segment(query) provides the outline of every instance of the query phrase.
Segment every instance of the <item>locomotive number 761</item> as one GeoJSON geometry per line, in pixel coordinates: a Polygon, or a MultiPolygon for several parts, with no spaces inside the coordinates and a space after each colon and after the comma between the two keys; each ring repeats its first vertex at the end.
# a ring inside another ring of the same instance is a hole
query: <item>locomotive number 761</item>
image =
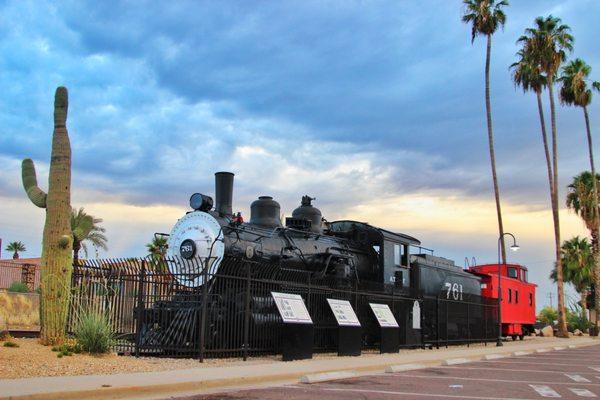
{"type": "Polygon", "coordinates": [[[454,300],[463,300],[463,285],[461,284],[446,282],[444,285],[447,290],[447,299],[451,299],[451,295],[454,300]]]}

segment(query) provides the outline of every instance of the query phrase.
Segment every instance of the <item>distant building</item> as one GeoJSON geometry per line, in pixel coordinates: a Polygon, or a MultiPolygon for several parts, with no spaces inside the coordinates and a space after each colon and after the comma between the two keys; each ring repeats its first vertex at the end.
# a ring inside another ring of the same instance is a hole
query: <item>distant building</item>
{"type": "Polygon", "coordinates": [[[21,282],[26,284],[31,292],[40,287],[40,268],[41,258],[26,258],[14,259],[0,259],[0,289],[7,289],[15,282],[21,282]]]}

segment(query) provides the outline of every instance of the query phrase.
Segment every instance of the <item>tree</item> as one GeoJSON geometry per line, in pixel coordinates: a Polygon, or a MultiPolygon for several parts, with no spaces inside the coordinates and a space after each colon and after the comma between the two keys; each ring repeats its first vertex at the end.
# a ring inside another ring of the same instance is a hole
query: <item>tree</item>
{"type": "MultiPolygon", "coordinates": [[[[485,95],[486,113],[490,159],[498,223],[499,237],[503,237],[504,232],[502,218],[499,189],[496,168],[490,94],[490,84],[489,80],[492,36],[499,27],[503,27],[506,21],[506,15],[502,9],[508,5],[508,1],[484,0],[462,0],[466,8],[462,18],[463,23],[471,24],[472,32],[472,43],[478,35],[484,35],[487,39],[485,73],[485,95]]],[[[506,256],[504,239],[501,243],[502,262],[506,264],[506,256]]]]}
{"type": "Polygon", "coordinates": [[[167,238],[163,236],[154,236],[152,241],[146,245],[149,255],[152,259],[154,263],[158,268],[160,270],[166,270],[165,259],[168,246],[167,238]]]}
{"type": "MultiPolygon", "coordinates": [[[[585,314],[586,306],[586,299],[589,289],[593,282],[594,260],[592,247],[586,238],[581,238],[577,236],[569,240],[563,242],[562,249],[562,259],[563,277],[564,281],[572,284],[580,295],[582,309],[585,314]]],[[[552,272],[550,278],[556,282],[557,276],[556,267],[552,272]]]]}
{"type": "MultiPolygon", "coordinates": [[[[568,191],[566,199],[566,203],[567,207],[575,212],[583,221],[586,227],[590,232],[592,240],[592,248],[595,255],[599,248],[600,247],[598,231],[600,227],[597,203],[598,203],[598,198],[594,196],[593,181],[592,175],[589,171],[585,171],[574,177],[572,183],[567,186],[568,191]]],[[[596,174],[596,183],[600,182],[600,174],[596,174]]]]}
{"type": "Polygon", "coordinates": [[[533,28],[526,29],[524,35],[517,41],[523,45],[524,53],[545,76],[547,85],[550,104],[552,137],[552,186],[551,190],[555,245],[555,254],[557,266],[558,316],[558,330],[559,336],[568,337],[563,279],[562,274],[562,265],[558,195],[558,154],[556,114],[554,95],[554,84],[558,70],[566,58],[566,52],[572,50],[574,40],[567,25],[561,24],[561,19],[551,16],[545,17],[539,17],[535,19],[533,28]]]}
{"type": "MultiPolygon", "coordinates": [[[[562,75],[559,80],[561,83],[560,98],[562,103],[567,105],[581,107],[583,111],[586,128],[591,176],[596,176],[595,164],[593,154],[592,136],[587,107],[591,104],[592,98],[592,91],[588,86],[588,77],[591,71],[591,67],[582,60],[577,58],[562,68],[562,75]]],[[[596,286],[600,285],[600,248],[597,243],[598,231],[600,225],[597,220],[595,223],[596,233],[595,231],[596,241],[593,250],[595,261],[594,273],[596,282],[596,286]]],[[[589,178],[592,182],[593,194],[593,206],[596,210],[594,213],[596,219],[600,218],[600,214],[598,211],[598,185],[597,180],[589,178]]],[[[600,290],[596,295],[596,315],[600,315],[600,290]]],[[[597,88],[599,82],[591,82],[592,87],[597,88]]],[[[596,324],[599,322],[597,317],[596,324]]]]}
{"type": "Polygon", "coordinates": [[[104,221],[87,214],[82,207],[78,209],[73,208],[71,214],[71,227],[73,234],[73,261],[77,262],[79,258],[79,253],[82,248],[87,258],[88,252],[86,242],[90,242],[93,246],[107,250],[107,239],[104,234],[106,229],[98,225],[104,221]]]}
{"type": "Polygon", "coordinates": [[[9,252],[13,252],[13,259],[19,259],[19,252],[25,252],[26,248],[24,244],[20,241],[13,241],[15,242],[11,242],[6,246],[5,250],[9,252]]]}
{"type": "Polygon", "coordinates": [[[536,95],[541,128],[542,140],[546,162],[547,172],[551,195],[551,204],[553,204],[553,174],[548,142],[545,119],[543,108],[542,96],[542,92],[547,83],[546,78],[542,72],[538,63],[533,55],[528,53],[528,46],[524,45],[522,49],[517,52],[518,60],[509,67],[513,70],[513,80],[516,86],[521,86],[524,92],[534,91],[536,95]]]}

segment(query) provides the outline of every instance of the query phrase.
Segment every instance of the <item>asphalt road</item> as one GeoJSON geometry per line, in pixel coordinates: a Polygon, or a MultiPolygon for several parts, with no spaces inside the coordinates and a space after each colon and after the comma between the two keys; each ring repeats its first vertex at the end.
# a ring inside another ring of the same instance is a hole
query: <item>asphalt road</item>
{"type": "Polygon", "coordinates": [[[585,348],[569,349],[486,361],[482,361],[452,366],[442,366],[390,374],[380,374],[314,384],[297,384],[259,389],[234,391],[230,392],[185,398],[185,400],[215,400],[254,399],[278,400],[301,399],[311,400],[320,399],[361,400],[388,399],[524,399],[538,400],[548,398],[576,399],[600,397],[600,345],[585,348]]]}

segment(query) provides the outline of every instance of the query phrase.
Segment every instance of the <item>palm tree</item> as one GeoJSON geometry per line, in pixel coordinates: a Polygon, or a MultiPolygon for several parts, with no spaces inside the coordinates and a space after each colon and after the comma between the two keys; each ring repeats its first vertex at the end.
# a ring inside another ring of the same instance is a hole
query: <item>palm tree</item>
{"type": "MultiPolygon", "coordinates": [[[[589,156],[591,171],[591,176],[596,176],[595,166],[593,154],[592,136],[587,107],[590,105],[592,98],[592,91],[588,86],[587,79],[591,71],[591,67],[582,60],[578,58],[563,67],[561,78],[559,80],[562,84],[560,92],[560,99],[563,104],[580,107],[583,109],[586,128],[589,156]]],[[[597,288],[600,283],[600,249],[597,243],[593,247],[595,262],[594,274],[597,288]]],[[[597,181],[590,177],[593,187],[593,194],[594,206],[598,209],[598,188],[597,181]]],[[[600,291],[596,296],[596,315],[600,314],[600,291]]],[[[598,88],[599,82],[591,82],[592,87],[598,88]]],[[[600,214],[597,210],[594,215],[599,218],[600,214]]],[[[596,229],[600,228],[600,224],[596,222],[596,229]]]]}
{"type": "Polygon", "coordinates": [[[105,228],[98,225],[104,221],[100,218],[96,218],[86,213],[83,208],[78,209],[73,208],[71,214],[71,229],[73,233],[73,261],[77,262],[79,258],[79,252],[83,249],[85,255],[88,256],[88,249],[86,243],[90,243],[97,248],[101,248],[107,251],[107,240],[108,240],[104,234],[106,232],[105,228]]]}
{"type": "Polygon", "coordinates": [[[24,244],[20,241],[13,241],[15,242],[11,242],[6,246],[5,250],[9,252],[13,252],[13,259],[19,259],[19,252],[25,252],[26,248],[24,244]]]}
{"type": "Polygon", "coordinates": [[[521,86],[524,92],[530,91],[534,91],[536,95],[541,128],[542,139],[546,161],[548,177],[551,194],[551,203],[553,200],[553,176],[551,160],[549,151],[548,142],[542,98],[542,92],[547,83],[546,78],[543,74],[538,64],[532,55],[527,52],[526,45],[525,47],[517,52],[518,60],[509,67],[513,70],[513,80],[516,86],[521,86]]]}
{"type": "MultiPolygon", "coordinates": [[[[581,301],[581,305],[584,315],[586,315],[586,300],[587,294],[593,282],[594,258],[592,248],[587,239],[576,236],[568,241],[564,241],[561,249],[562,253],[562,259],[563,277],[564,281],[572,284],[580,295],[581,301]]],[[[555,268],[551,273],[551,277],[556,283],[557,277],[557,271],[555,268]]]]}
{"type": "MultiPolygon", "coordinates": [[[[506,16],[502,8],[508,6],[508,1],[504,0],[500,1],[492,0],[463,0],[466,10],[462,17],[463,23],[471,24],[472,30],[472,43],[478,35],[484,35],[487,39],[485,74],[485,96],[488,138],[490,158],[498,222],[499,236],[503,237],[504,232],[496,167],[491,109],[489,76],[490,74],[490,64],[492,36],[499,27],[503,27],[506,21],[506,16]]],[[[502,262],[506,264],[506,256],[504,239],[501,243],[502,262]]]]}
{"type": "MultiPolygon", "coordinates": [[[[573,210],[584,222],[592,238],[592,247],[594,250],[599,247],[599,239],[598,230],[600,227],[599,223],[600,219],[598,214],[597,199],[594,199],[594,194],[592,174],[588,171],[585,171],[574,177],[572,183],[568,185],[568,191],[566,199],[566,204],[568,208],[573,210]]],[[[600,183],[600,174],[596,174],[596,181],[600,183]]]]}
{"type": "Polygon", "coordinates": [[[159,271],[163,271],[166,269],[165,260],[167,250],[168,246],[167,238],[163,236],[155,235],[152,241],[146,245],[149,255],[153,261],[159,271]]]}
{"type": "Polygon", "coordinates": [[[551,116],[552,142],[552,186],[551,190],[555,243],[555,254],[557,266],[557,281],[559,324],[559,335],[564,337],[568,336],[562,270],[562,264],[558,196],[558,160],[556,114],[554,95],[554,84],[558,70],[566,58],[566,51],[572,51],[574,38],[570,35],[570,29],[567,25],[561,24],[561,19],[551,16],[545,17],[539,17],[535,19],[533,28],[528,28],[518,42],[523,44],[524,52],[540,70],[545,75],[549,96],[551,116]]]}

